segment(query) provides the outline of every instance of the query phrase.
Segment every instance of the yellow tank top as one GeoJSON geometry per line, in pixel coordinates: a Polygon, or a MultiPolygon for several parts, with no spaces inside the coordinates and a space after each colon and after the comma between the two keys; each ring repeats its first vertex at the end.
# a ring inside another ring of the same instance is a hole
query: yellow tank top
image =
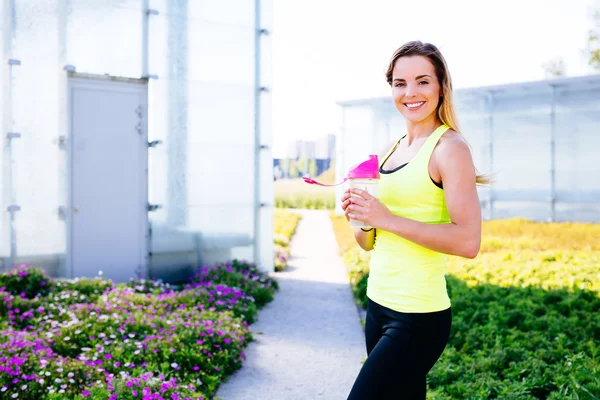
{"type": "MultiPolygon", "coordinates": [[[[399,312],[418,313],[441,311],[450,307],[450,301],[447,291],[445,278],[447,255],[428,249],[387,231],[377,229],[375,242],[371,257],[367,291],[367,296],[373,301],[383,306],[399,312]]],[[[381,174],[378,188],[379,198],[390,210],[393,214],[428,224],[441,224],[451,222],[446,205],[443,190],[434,184],[429,175],[428,166],[431,155],[442,134],[450,128],[446,125],[441,125],[426,140],[413,159],[406,165],[393,173],[381,174]]],[[[380,167],[394,150],[390,149],[380,167]]]]}

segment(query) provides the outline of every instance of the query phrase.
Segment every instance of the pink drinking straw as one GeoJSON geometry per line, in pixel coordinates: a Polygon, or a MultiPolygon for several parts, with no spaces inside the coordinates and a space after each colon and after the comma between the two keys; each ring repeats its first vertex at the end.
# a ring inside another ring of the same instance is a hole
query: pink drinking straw
{"type": "Polygon", "coordinates": [[[319,185],[322,186],[337,186],[342,184],[349,179],[380,179],[379,170],[378,155],[370,155],[368,160],[361,163],[351,168],[347,176],[340,182],[336,184],[325,184],[318,182],[311,178],[307,176],[302,178],[306,183],[319,185]]]}

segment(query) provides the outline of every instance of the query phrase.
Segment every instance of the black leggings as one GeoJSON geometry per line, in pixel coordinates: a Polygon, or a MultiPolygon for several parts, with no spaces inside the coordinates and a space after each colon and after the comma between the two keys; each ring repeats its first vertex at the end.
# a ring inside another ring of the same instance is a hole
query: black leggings
{"type": "Polygon", "coordinates": [[[347,400],[424,400],[426,396],[426,375],[437,361],[448,342],[451,326],[451,309],[429,313],[401,313],[382,306],[369,299],[365,327],[367,352],[368,356],[357,378],[347,400]]]}

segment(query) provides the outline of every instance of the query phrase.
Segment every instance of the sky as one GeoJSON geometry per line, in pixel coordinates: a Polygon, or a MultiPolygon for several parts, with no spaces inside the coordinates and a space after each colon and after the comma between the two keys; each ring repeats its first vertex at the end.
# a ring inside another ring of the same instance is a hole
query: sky
{"type": "Polygon", "coordinates": [[[338,101],[390,96],[390,89],[383,75],[393,52],[407,41],[416,40],[433,43],[440,49],[447,61],[455,89],[511,83],[545,80],[543,63],[561,57],[566,65],[566,77],[579,76],[592,73],[582,52],[586,49],[588,31],[593,27],[592,8],[600,9],[600,0],[441,0],[419,1],[385,0],[273,0],[273,157],[285,157],[288,142],[295,139],[312,140],[329,133],[336,133],[338,128],[338,101]]]}

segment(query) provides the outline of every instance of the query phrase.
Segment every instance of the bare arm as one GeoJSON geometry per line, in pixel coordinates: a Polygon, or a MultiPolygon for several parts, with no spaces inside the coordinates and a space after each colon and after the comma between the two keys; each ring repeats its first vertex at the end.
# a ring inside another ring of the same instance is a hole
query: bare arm
{"type": "Polygon", "coordinates": [[[445,200],[452,221],[447,224],[427,224],[394,215],[381,203],[364,191],[352,188],[352,192],[363,197],[350,207],[350,213],[352,217],[364,221],[377,228],[386,230],[429,249],[448,254],[469,258],[475,258],[480,250],[481,236],[481,210],[475,183],[475,170],[470,151],[466,143],[461,138],[453,138],[445,141],[444,145],[436,147],[436,165],[444,186],[445,200]]]}

